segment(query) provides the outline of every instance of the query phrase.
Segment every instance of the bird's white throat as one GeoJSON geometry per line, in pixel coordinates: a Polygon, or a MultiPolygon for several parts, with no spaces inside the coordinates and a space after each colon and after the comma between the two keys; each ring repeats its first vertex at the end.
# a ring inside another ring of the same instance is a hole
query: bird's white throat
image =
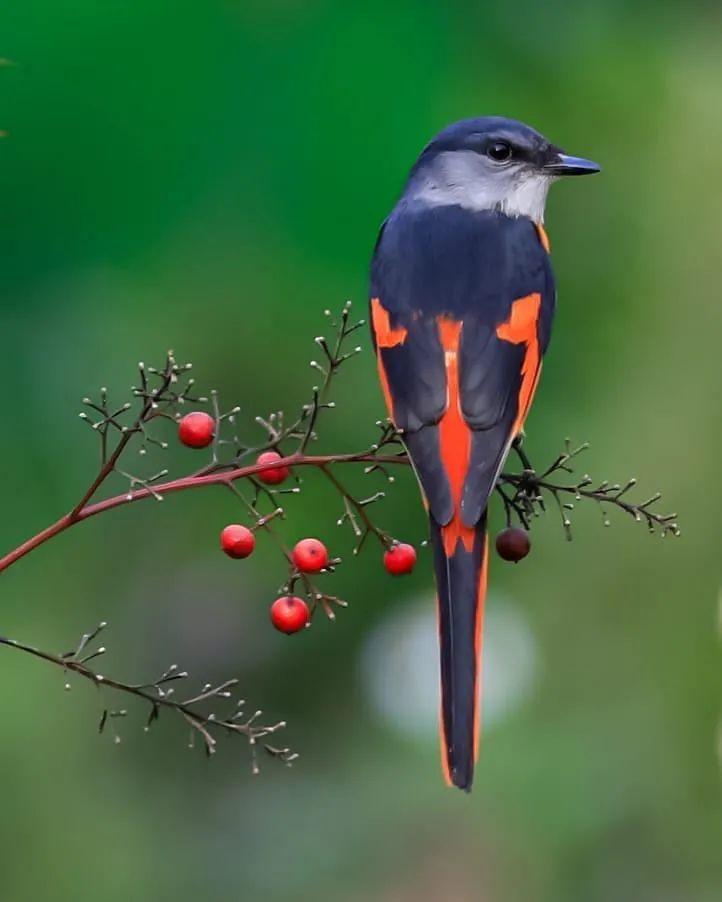
{"type": "Polygon", "coordinates": [[[407,198],[434,206],[453,205],[475,211],[494,210],[513,217],[527,217],[536,223],[543,224],[546,199],[553,178],[536,171],[520,167],[511,167],[506,170],[494,170],[473,151],[455,151],[438,155],[429,166],[417,172],[407,190],[407,198]]]}

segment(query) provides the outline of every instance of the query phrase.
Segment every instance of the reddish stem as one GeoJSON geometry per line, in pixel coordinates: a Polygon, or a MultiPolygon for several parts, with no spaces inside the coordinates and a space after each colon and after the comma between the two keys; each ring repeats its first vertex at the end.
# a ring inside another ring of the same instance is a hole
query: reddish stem
{"type": "MultiPolygon", "coordinates": [[[[239,479],[250,477],[266,470],[282,467],[313,466],[321,467],[336,463],[373,463],[386,464],[409,463],[405,457],[393,455],[381,456],[368,452],[352,454],[317,456],[295,454],[279,460],[203,475],[192,475],[134,491],[114,496],[92,504],[83,503],[23,543],[0,559],[0,573],[17,561],[60,533],[82,521],[108,510],[146,498],[204,486],[229,484],[239,479]]],[[[100,483],[96,480],[93,487],[98,488],[100,483]]],[[[84,502],[91,497],[86,493],[84,502]]]]}

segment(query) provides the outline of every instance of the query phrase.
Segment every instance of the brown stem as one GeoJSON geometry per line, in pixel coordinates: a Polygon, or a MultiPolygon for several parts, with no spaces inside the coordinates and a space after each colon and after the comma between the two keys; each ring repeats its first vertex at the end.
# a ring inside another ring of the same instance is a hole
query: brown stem
{"type": "MultiPolygon", "coordinates": [[[[390,456],[378,456],[371,452],[364,452],[341,455],[312,456],[297,454],[263,464],[255,464],[226,471],[216,472],[204,475],[184,477],[111,497],[91,504],[85,503],[81,507],[75,506],[72,511],[26,541],[0,559],[0,573],[47,541],[74,525],[106,511],[133,502],[156,496],[205,486],[230,484],[236,480],[252,476],[267,470],[282,467],[312,466],[321,467],[331,463],[379,463],[383,464],[408,463],[406,457],[390,456]]],[[[103,481],[99,475],[91,487],[94,493],[103,481]]],[[[89,489],[84,497],[87,501],[91,496],[89,489]]]]}

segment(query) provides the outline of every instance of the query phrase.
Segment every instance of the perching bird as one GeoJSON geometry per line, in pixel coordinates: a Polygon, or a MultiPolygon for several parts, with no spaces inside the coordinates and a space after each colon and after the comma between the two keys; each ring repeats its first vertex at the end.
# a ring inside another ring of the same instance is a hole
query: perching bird
{"type": "Polygon", "coordinates": [[[428,510],[437,584],[440,646],[442,766],[448,783],[469,791],[478,749],[482,619],[487,577],[487,505],[510,446],[521,430],[533,399],[550,336],[555,304],[555,288],[543,220],[548,188],[559,176],[595,173],[600,168],[591,161],[569,156],[527,125],[505,118],[485,117],[461,121],[446,128],[427,145],[412,168],[401,197],[381,229],[372,260],[370,294],[371,322],[380,378],[390,418],[400,432],[417,475],[428,510]]]}

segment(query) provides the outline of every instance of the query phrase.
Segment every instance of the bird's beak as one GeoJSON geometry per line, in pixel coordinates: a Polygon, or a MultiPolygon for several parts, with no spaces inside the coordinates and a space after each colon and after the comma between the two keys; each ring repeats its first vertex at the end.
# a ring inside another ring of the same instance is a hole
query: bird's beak
{"type": "Polygon", "coordinates": [[[543,170],[547,173],[554,176],[581,175],[591,174],[599,172],[601,168],[597,163],[583,158],[572,156],[559,152],[543,166],[543,170]]]}

